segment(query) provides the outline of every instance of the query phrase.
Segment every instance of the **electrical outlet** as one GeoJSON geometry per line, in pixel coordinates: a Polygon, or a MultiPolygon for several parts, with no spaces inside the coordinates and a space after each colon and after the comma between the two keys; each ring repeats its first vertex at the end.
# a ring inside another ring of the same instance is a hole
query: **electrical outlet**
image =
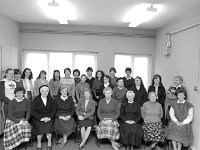
{"type": "Polygon", "coordinates": [[[195,91],[198,91],[198,86],[195,85],[194,88],[195,91]]]}

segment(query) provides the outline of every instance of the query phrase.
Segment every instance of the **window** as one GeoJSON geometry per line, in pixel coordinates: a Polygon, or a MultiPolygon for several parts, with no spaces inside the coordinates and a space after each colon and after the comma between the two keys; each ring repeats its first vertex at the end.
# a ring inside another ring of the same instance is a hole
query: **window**
{"type": "Polygon", "coordinates": [[[136,76],[140,76],[141,77],[146,88],[147,88],[148,84],[149,86],[150,80],[150,56],[148,55],[133,55],[119,54],[115,54],[115,58],[114,65],[117,71],[116,75],[117,77],[121,77],[125,76],[125,68],[128,67],[132,68],[132,75],[135,79],[136,76]]]}
{"type": "Polygon", "coordinates": [[[87,67],[92,67],[95,73],[97,66],[97,53],[79,52],[62,52],[42,51],[34,51],[24,50],[23,59],[23,68],[30,68],[32,71],[34,76],[34,80],[36,79],[39,74],[39,73],[41,70],[45,70],[47,73],[47,78],[48,80],[52,78],[53,76],[53,71],[55,70],[59,70],[61,74],[61,76],[64,76],[64,69],[68,67],[69,68],[70,68],[72,72],[72,74],[74,69],[79,69],[81,73],[82,74],[86,74],[86,71],[87,67]]]}

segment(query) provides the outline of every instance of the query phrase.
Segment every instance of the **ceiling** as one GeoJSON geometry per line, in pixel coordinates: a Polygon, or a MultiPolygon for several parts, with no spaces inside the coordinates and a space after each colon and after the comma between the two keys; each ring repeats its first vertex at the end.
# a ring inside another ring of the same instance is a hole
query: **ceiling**
{"type": "MultiPolygon", "coordinates": [[[[74,7],[77,17],[75,20],[69,20],[69,25],[92,25],[105,26],[124,27],[128,27],[128,23],[122,22],[123,18],[127,12],[136,5],[142,3],[154,3],[163,4],[163,11],[151,20],[138,26],[138,28],[155,29],[159,28],[177,18],[183,14],[188,12],[194,9],[200,8],[200,0],[69,0],[74,7]]],[[[0,0],[0,13],[1,13],[21,23],[25,23],[48,24],[59,24],[57,20],[55,20],[48,18],[39,5],[39,1],[45,1],[43,0],[0,0]]]]}

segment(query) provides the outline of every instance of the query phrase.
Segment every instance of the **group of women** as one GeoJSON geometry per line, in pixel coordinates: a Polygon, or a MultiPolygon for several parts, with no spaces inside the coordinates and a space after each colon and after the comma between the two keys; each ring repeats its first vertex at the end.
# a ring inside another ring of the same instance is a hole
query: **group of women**
{"type": "Polygon", "coordinates": [[[126,76],[117,78],[115,75],[117,69],[113,68],[109,69],[110,75],[105,75],[102,70],[97,70],[95,78],[92,77],[93,69],[89,66],[86,71],[88,75],[82,74],[80,77],[80,72],[77,68],[73,72],[74,77],[71,77],[71,70],[68,68],[64,69],[65,77],[61,78],[59,70],[55,70],[52,78],[48,83],[45,70],[41,71],[38,77],[32,85],[33,75],[31,69],[27,68],[21,73],[19,69],[14,70],[10,68],[6,70],[6,74],[0,83],[0,98],[4,105],[4,111],[6,118],[3,142],[5,150],[14,149],[22,143],[29,141],[31,135],[37,135],[37,150],[42,150],[42,145],[41,141],[44,133],[48,140],[47,149],[52,150],[52,133],[55,132],[63,136],[59,141],[61,149],[66,145],[68,137],[75,129],[77,125],[80,127],[82,140],[79,146],[80,149],[84,147],[92,128],[95,127],[96,133],[98,139],[108,139],[111,143],[113,149],[118,150],[121,144],[127,148],[132,150],[140,147],[142,140],[144,140],[147,146],[144,148],[148,150],[156,148],[159,150],[166,139],[171,140],[174,150],[181,150],[182,147],[187,147],[192,144],[192,135],[191,122],[193,118],[193,105],[186,100],[187,96],[186,89],[182,85],[183,80],[181,76],[174,77],[174,85],[169,88],[166,93],[160,75],[154,75],[152,81],[152,85],[146,90],[142,82],[142,78],[138,76],[134,78],[131,77],[132,69],[127,67],[125,70],[126,76]]]}

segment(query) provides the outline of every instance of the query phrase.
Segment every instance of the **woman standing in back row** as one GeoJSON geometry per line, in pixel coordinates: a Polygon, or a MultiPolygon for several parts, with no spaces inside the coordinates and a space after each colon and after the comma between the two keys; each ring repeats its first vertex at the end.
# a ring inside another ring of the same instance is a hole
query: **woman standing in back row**
{"type": "Polygon", "coordinates": [[[25,92],[25,97],[30,101],[28,102],[32,102],[33,98],[33,81],[32,83],[33,75],[31,69],[27,68],[25,68],[21,76],[21,78],[23,82],[23,87],[25,88],[26,94],[25,92]]]}

